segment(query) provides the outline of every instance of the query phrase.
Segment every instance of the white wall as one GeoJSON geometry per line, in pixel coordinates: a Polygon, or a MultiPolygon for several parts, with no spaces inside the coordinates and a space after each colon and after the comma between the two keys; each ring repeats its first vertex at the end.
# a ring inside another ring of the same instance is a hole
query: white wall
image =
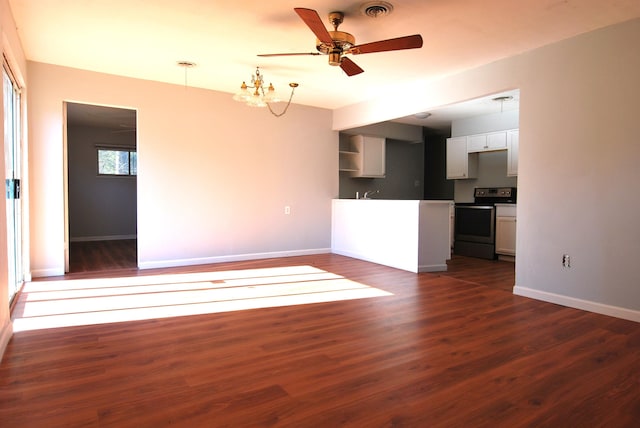
{"type": "Polygon", "coordinates": [[[31,194],[31,250],[32,272],[34,276],[61,274],[64,268],[63,116],[62,112],[63,100],[138,109],[138,260],[142,268],[330,251],[331,200],[338,194],[338,133],[331,130],[331,111],[292,104],[285,116],[276,119],[265,109],[254,109],[233,101],[230,94],[84,71],[39,63],[29,62],[29,111],[31,194]],[[284,206],[291,206],[291,215],[284,215],[284,206]]]}
{"type": "Polygon", "coordinates": [[[434,82],[412,82],[414,97],[399,99],[410,92],[397,87],[380,99],[335,110],[333,124],[335,130],[348,129],[510,89],[520,88],[520,156],[519,160],[516,293],[563,304],[640,321],[640,270],[636,267],[640,249],[640,193],[637,188],[640,181],[640,148],[638,128],[638,101],[640,97],[640,51],[640,20],[634,20],[585,34],[434,82]],[[561,267],[562,253],[571,255],[572,265],[569,269],[561,267]]]}

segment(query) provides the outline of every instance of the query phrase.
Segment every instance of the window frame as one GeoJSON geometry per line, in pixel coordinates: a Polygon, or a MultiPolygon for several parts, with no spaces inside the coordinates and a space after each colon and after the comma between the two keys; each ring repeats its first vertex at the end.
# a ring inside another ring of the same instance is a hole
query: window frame
{"type": "Polygon", "coordinates": [[[96,145],[96,173],[98,177],[137,177],[137,150],[135,147],[119,146],[100,145],[96,145]],[[100,173],[100,151],[124,152],[128,152],[128,172],[125,174],[100,173]],[[132,171],[132,153],[135,157],[135,169],[136,170],[132,171]]]}

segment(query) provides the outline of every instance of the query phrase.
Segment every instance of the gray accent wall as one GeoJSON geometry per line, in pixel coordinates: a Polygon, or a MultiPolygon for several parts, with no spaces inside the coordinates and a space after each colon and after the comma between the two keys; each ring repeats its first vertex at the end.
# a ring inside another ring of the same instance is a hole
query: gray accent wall
{"type": "Polygon", "coordinates": [[[386,139],[385,159],[386,167],[386,173],[384,178],[354,178],[347,172],[339,172],[339,198],[355,198],[356,192],[362,197],[366,191],[375,190],[380,191],[372,198],[383,199],[423,200],[424,186],[424,156],[423,127],[392,122],[382,122],[361,127],[353,128],[339,134],[339,145],[343,148],[349,147],[349,136],[358,134],[379,136],[386,139]]]}
{"type": "MultiPolygon", "coordinates": [[[[386,138],[386,173],[384,178],[353,178],[346,172],[340,172],[340,182],[339,198],[354,198],[357,191],[361,198],[366,191],[373,190],[380,191],[371,197],[378,199],[423,200],[424,186],[424,144],[397,140],[386,138]]],[[[348,142],[349,135],[341,133],[340,138],[341,147],[345,147],[348,142]]]]}
{"type": "Polygon", "coordinates": [[[454,180],[448,180],[446,177],[446,140],[450,133],[445,135],[425,128],[424,169],[424,200],[454,200],[454,180]]]}
{"type": "Polygon", "coordinates": [[[68,143],[69,209],[69,241],[80,241],[136,238],[137,196],[137,177],[115,177],[97,176],[97,145],[136,148],[136,132],[114,132],[110,129],[85,126],[70,126],[67,130],[68,143]]]}

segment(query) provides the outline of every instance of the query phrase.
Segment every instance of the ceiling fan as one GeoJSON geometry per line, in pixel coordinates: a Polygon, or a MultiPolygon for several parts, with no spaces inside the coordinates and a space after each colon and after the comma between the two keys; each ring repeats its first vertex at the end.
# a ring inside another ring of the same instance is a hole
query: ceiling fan
{"type": "Polygon", "coordinates": [[[354,55],[408,49],[421,48],[423,43],[422,37],[418,34],[357,45],[355,43],[355,37],[348,32],[338,31],[338,27],[343,21],[345,15],[341,12],[329,12],[329,20],[335,31],[328,31],[322,22],[321,18],[315,10],[303,8],[294,8],[295,11],[317,37],[316,48],[318,52],[302,53],[292,53],[258,54],[262,57],[308,55],[329,55],[329,65],[338,66],[349,76],[361,74],[364,70],[344,55],[349,54],[354,55]]]}

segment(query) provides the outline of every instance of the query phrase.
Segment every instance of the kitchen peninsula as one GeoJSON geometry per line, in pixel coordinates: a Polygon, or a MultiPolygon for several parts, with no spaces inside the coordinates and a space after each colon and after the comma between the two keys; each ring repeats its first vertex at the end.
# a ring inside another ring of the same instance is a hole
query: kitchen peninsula
{"type": "Polygon", "coordinates": [[[450,258],[450,208],[453,201],[439,200],[395,200],[373,199],[333,199],[332,204],[332,252],[338,254],[385,265],[413,272],[447,271],[446,260],[450,258]]]}

